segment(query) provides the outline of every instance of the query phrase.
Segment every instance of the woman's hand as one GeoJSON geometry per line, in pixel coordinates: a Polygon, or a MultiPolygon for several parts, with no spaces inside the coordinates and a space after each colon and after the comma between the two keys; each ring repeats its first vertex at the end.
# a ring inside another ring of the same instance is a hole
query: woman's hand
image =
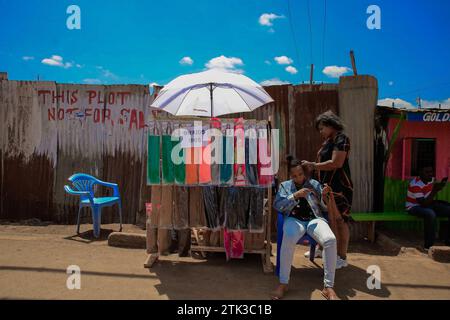
{"type": "Polygon", "coordinates": [[[325,184],[323,189],[322,190],[322,196],[324,197],[326,196],[332,191],[330,186],[327,184],[325,184]]]}
{"type": "Polygon", "coordinates": [[[301,198],[303,198],[301,197],[306,198],[307,194],[313,190],[307,188],[303,188],[294,193],[294,198],[296,199],[301,198]]]}
{"type": "Polygon", "coordinates": [[[307,160],[302,160],[301,163],[302,165],[306,165],[307,166],[310,171],[311,169],[311,171],[315,169],[316,164],[315,162],[305,161],[307,160]]]}

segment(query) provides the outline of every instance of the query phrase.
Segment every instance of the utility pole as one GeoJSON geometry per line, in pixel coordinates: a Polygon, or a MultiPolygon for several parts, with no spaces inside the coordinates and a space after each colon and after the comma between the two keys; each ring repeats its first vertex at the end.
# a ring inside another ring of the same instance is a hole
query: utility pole
{"type": "Polygon", "coordinates": [[[353,72],[355,77],[356,76],[358,75],[356,65],[355,59],[354,52],[352,49],[350,52],[350,56],[353,72]]]}
{"type": "Polygon", "coordinates": [[[314,65],[315,64],[311,64],[310,71],[310,85],[312,88],[313,82],[314,66],[314,65]]]}

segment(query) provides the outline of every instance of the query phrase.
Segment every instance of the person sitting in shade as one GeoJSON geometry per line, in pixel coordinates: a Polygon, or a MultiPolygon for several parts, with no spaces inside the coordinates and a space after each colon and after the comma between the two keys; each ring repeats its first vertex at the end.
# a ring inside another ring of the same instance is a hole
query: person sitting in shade
{"type": "Polygon", "coordinates": [[[302,166],[298,160],[292,160],[290,164],[290,171],[291,179],[280,184],[274,203],[274,209],[285,215],[283,227],[283,236],[281,248],[279,284],[275,291],[272,294],[272,299],[281,299],[288,290],[288,286],[294,253],[297,242],[307,233],[323,247],[324,283],[324,288],[321,292],[326,299],[334,300],[338,298],[333,288],[334,283],[337,255],[336,238],[323,215],[326,209],[325,205],[321,199],[332,191],[328,186],[322,188],[319,182],[313,179],[309,179],[305,174],[306,166],[302,166]]]}
{"type": "MultiPolygon", "coordinates": [[[[434,244],[436,231],[435,229],[436,221],[436,217],[446,217],[450,220],[450,204],[449,202],[435,199],[437,195],[445,186],[447,182],[447,178],[440,182],[436,182],[433,176],[434,171],[432,166],[425,166],[419,170],[419,176],[410,181],[407,194],[406,203],[406,209],[409,214],[420,217],[424,219],[424,247],[426,251],[434,244]]],[[[450,235],[450,221],[447,224],[448,227],[447,236],[444,243],[449,247],[450,243],[449,237],[450,235]]]]}

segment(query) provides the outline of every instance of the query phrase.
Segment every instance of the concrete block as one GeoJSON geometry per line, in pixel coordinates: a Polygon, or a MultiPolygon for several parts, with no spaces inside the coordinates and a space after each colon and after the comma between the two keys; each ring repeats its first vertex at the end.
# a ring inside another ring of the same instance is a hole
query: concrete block
{"type": "Polygon", "coordinates": [[[144,249],[146,248],[146,236],[143,234],[139,234],[119,232],[113,232],[109,235],[108,240],[108,244],[109,246],[129,248],[144,249]]]}

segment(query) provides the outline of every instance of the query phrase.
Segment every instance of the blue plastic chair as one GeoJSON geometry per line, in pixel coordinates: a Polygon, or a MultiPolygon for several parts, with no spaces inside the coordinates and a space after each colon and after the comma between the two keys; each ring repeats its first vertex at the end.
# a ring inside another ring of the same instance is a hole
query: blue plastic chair
{"type": "MultiPolygon", "coordinates": [[[[284,216],[282,213],[278,212],[277,223],[277,249],[276,266],[275,273],[277,274],[275,275],[279,277],[280,267],[280,255],[283,236],[283,232],[284,216]]],[[[310,256],[309,258],[311,262],[314,262],[314,259],[317,243],[314,239],[307,234],[305,232],[305,234],[297,243],[297,244],[301,244],[306,240],[309,242],[310,246],[310,256]]]]}
{"type": "Polygon", "coordinates": [[[77,234],[80,234],[80,215],[83,207],[91,207],[93,224],[94,237],[97,238],[100,236],[101,224],[101,211],[102,207],[118,204],[119,208],[120,226],[120,231],[122,231],[122,215],[121,200],[117,184],[102,181],[90,175],[81,173],[76,173],[68,179],[74,185],[75,191],[70,186],[66,185],[64,187],[65,191],[70,194],[80,196],[80,201],[77,220],[77,234]],[[113,188],[113,197],[94,197],[94,185],[100,185],[113,188]]]}

